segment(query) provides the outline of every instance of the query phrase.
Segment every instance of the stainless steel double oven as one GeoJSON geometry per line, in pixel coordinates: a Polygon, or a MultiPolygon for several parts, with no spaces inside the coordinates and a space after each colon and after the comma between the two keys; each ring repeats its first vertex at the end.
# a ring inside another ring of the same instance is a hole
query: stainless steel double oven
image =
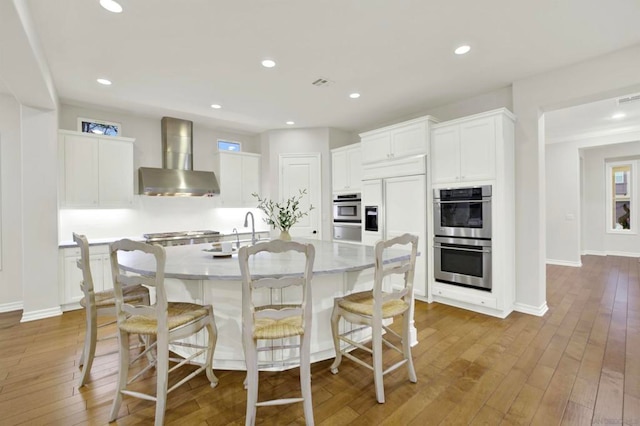
{"type": "Polygon", "coordinates": [[[362,219],[362,208],[361,193],[354,193],[350,194],[345,194],[335,195],[333,199],[333,240],[357,242],[361,242],[362,238],[362,231],[361,227],[362,219]]]}
{"type": "Polygon", "coordinates": [[[492,287],[492,245],[491,240],[492,232],[491,209],[491,185],[473,187],[434,189],[434,272],[436,281],[489,291],[492,287]]]}

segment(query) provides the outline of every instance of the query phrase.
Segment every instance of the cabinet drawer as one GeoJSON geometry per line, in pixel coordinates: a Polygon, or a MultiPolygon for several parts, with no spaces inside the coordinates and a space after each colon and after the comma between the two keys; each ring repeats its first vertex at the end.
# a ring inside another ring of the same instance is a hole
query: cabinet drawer
{"type": "Polygon", "coordinates": [[[485,295],[477,294],[478,292],[474,290],[461,288],[453,288],[443,285],[435,285],[433,291],[433,295],[476,305],[494,309],[497,309],[497,299],[489,295],[485,295]]]}

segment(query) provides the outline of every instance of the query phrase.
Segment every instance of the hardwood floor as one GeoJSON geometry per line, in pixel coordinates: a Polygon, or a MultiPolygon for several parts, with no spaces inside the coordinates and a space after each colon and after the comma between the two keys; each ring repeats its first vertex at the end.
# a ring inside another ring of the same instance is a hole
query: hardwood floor
{"type": "MultiPolygon", "coordinates": [[[[529,424],[543,425],[564,424],[613,424],[640,425],[640,262],[634,258],[583,256],[583,268],[547,266],[547,297],[549,311],[543,318],[516,313],[502,320],[439,304],[417,303],[415,315],[419,344],[412,349],[419,382],[413,385],[407,380],[406,369],[401,368],[385,376],[386,404],[377,404],[371,373],[345,359],[337,376],[329,372],[330,360],[312,365],[314,416],[317,425],[529,424]]],[[[76,388],[80,371],[78,367],[84,333],[84,311],[74,311],[55,318],[20,324],[21,312],[0,313],[0,425],[45,425],[106,425],[114,390],[117,359],[115,354],[97,358],[92,373],[92,381],[82,389],[76,388]]],[[[244,423],[245,397],[243,372],[215,370],[221,383],[212,390],[202,376],[169,395],[166,423],[170,425],[239,425],[244,423]]],[[[297,369],[279,374],[261,373],[260,398],[285,396],[298,391],[297,369]]],[[[117,425],[153,424],[154,406],[151,402],[125,397],[117,425]]],[[[258,408],[258,424],[304,424],[302,405],[258,408]]],[[[149,389],[155,386],[153,374],[149,374],[138,386],[149,389]]],[[[115,341],[99,344],[98,352],[106,352],[115,347],[115,341]]]]}

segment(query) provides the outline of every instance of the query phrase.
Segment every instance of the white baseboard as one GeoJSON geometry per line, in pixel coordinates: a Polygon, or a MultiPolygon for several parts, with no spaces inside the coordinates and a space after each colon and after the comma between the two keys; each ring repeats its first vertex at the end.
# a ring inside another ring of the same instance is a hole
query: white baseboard
{"type": "Polygon", "coordinates": [[[640,253],[622,252],[612,251],[608,251],[607,254],[608,256],[612,256],[631,257],[640,257],[640,253]]]}
{"type": "Polygon", "coordinates": [[[0,313],[9,312],[15,311],[24,309],[23,308],[23,303],[24,302],[20,301],[18,302],[14,302],[2,304],[0,304],[0,313]]]}
{"type": "Polygon", "coordinates": [[[548,311],[548,307],[546,301],[542,305],[537,307],[530,305],[514,302],[513,307],[514,311],[537,316],[542,316],[548,311]]]}
{"type": "Polygon", "coordinates": [[[62,315],[62,311],[59,306],[55,307],[36,311],[24,312],[22,317],[21,322],[27,322],[57,316],[62,315]]]}
{"type": "Polygon", "coordinates": [[[586,255],[603,256],[607,256],[607,253],[602,251],[588,250],[583,250],[582,253],[582,255],[586,255]]]}
{"type": "Polygon", "coordinates": [[[546,264],[556,265],[560,266],[577,267],[581,267],[582,265],[581,261],[568,261],[552,259],[546,259],[546,264]]]}

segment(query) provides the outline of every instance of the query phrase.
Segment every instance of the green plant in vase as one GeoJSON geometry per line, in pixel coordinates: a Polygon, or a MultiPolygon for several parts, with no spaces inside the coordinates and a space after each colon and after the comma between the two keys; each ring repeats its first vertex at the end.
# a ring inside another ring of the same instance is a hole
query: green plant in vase
{"type": "Polygon", "coordinates": [[[315,208],[310,204],[308,210],[303,211],[300,205],[300,201],[307,193],[306,189],[299,191],[299,194],[279,203],[267,198],[262,198],[256,193],[251,194],[258,200],[257,208],[263,212],[266,216],[263,220],[269,225],[280,230],[280,239],[287,240],[291,239],[289,232],[290,228],[302,218],[308,215],[310,211],[315,208]]]}

